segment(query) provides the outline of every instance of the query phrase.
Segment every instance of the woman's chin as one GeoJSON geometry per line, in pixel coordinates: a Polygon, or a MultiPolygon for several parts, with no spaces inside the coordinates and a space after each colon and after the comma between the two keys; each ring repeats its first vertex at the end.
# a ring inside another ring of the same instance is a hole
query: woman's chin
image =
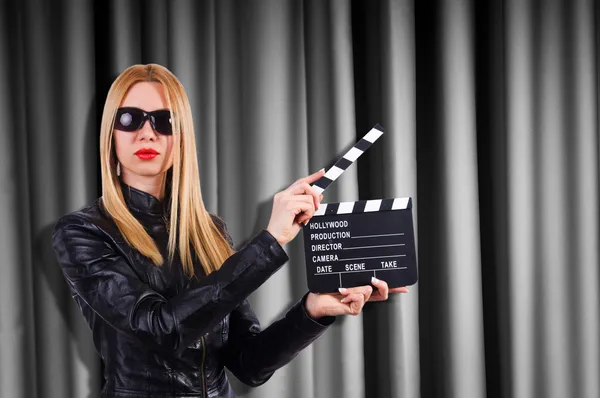
{"type": "Polygon", "coordinates": [[[156,177],[160,176],[165,172],[163,171],[162,171],[160,167],[143,167],[145,168],[140,168],[132,170],[132,174],[142,177],[156,177]]]}

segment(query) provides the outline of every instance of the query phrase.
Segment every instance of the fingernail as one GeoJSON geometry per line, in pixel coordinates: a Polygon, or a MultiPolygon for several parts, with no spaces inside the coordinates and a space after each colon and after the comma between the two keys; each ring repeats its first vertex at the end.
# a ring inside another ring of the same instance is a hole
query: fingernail
{"type": "Polygon", "coordinates": [[[318,171],[320,172],[325,170],[326,169],[322,168],[318,171]]]}
{"type": "Polygon", "coordinates": [[[342,303],[347,303],[349,301],[349,297],[345,297],[339,301],[342,303]]]}
{"type": "Polygon", "coordinates": [[[371,281],[375,283],[379,282],[379,279],[375,278],[377,277],[372,277],[371,281]]]}
{"type": "Polygon", "coordinates": [[[343,293],[347,291],[347,289],[342,287],[341,287],[338,289],[340,293],[343,293]]]}

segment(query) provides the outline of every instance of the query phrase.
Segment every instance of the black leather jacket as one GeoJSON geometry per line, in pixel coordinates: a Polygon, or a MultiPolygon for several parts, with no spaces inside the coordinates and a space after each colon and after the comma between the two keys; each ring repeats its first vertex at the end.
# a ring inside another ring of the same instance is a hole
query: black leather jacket
{"type": "MultiPolygon", "coordinates": [[[[307,315],[304,306],[306,295],[281,318],[262,331],[257,318],[246,298],[289,260],[285,251],[268,231],[263,230],[242,248],[227,259],[219,270],[206,276],[198,263],[194,266],[199,279],[185,277],[177,255],[172,266],[155,267],[150,260],[128,245],[112,220],[105,211],[100,197],[94,203],[58,219],[53,231],[53,246],[63,273],[75,299],[92,330],[95,347],[104,362],[104,384],[101,397],[234,397],[224,367],[247,385],[257,386],[266,382],[276,370],[289,362],[302,350],[322,334],[336,317],[327,317],[314,320],[307,315]]],[[[170,213],[166,206],[169,200],[160,201],[152,195],[121,182],[129,209],[156,241],[165,259],[168,237],[165,221],[170,213]]],[[[223,221],[210,214],[231,245],[231,240],[223,221]]]]}

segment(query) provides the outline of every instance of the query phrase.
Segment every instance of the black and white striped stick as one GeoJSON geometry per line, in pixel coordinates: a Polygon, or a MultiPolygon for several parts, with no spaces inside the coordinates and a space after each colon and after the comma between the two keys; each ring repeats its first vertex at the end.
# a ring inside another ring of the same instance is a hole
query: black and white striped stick
{"type": "Polygon", "coordinates": [[[403,210],[412,208],[412,198],[408,197],[401,198],[378,199],[372,200],[363,200],[350,202],[328,203],[321,203],[319,207],[314,214],[314,216],[319,216],[341,214],[353,214],[394,210],[403,210]]]}
{"type": "Polygon", "coordinates": [[[325,175],[315,182],[312,186],[320,195],[349,167],[383,134],[383,129],[378,123],[341,158],[327,171],[325,175]]]}

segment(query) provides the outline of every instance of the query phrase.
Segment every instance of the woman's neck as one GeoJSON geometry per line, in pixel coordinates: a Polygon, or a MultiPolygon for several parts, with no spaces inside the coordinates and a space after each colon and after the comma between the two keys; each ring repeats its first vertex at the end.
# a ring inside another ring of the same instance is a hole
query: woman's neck
{"type": "Polygon", "coordinates": [[[128,176],[124,173],[121,177],[124,183],[130,186],[150,194],[159,200],[162,201],[165,195],[165,180],[166,172],[161,175],[157,176],[128,176]]]}

